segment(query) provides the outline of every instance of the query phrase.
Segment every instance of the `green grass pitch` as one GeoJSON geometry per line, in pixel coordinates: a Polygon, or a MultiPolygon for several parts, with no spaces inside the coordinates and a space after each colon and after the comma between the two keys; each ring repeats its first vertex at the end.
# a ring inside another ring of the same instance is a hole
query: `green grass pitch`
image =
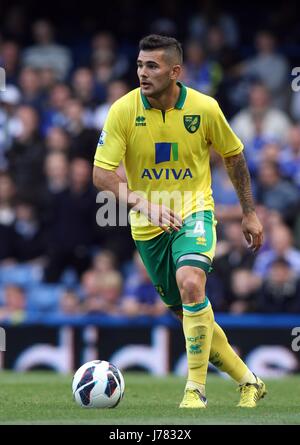
{"type": "Polygon", "coordinates": [[[44,372],[38,371],[27,373],[17,373],[6,371],[0,371],[1,394],[0,415],[0,424],[43,424],[66,425],[75,424],[82,425],[86,424],[131,425],[169,425],[240,424],[300,424],[300,377],[294,376],[276,380],[266,380],[268,394],[265,399],[261,401],[255,409],[242,409],[235,407],[239,397],[235,383],[215,375],[209,375],[207,385],[208,408],[204,410],[195,410],[177,409],[182,397],[185,382],[183,378],[172,376],[162,378],[154,377],[144,373],[136,373],[124,372],[126,386],[125,397],[116,409],[85,409],[77,406],[73,400],[71,389],[72,375],[67,376],[51,372],[44,372]]]}

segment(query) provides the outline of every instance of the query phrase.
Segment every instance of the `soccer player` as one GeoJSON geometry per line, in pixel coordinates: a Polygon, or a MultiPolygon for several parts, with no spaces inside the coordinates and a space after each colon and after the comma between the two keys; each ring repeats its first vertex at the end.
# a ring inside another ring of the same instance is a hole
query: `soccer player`
{"type": "Polygon", "coordinates": [[[214,206],[211,189],[211,178],[209,162],[211,145],[224,158],[225,166],[238,195],[243,212],[242,229],[250,248],[255,252],[261,247],[263,236],[262,227],[256,215],[251,190],[249,173],[243,154],[243,145],[230,128],[215,99],[187,87],[178,81],[182,68],[182,47],[175,38],[150,34],[140,41],[137,69],[140,86],[118,100],[111,107],[99,140],[94,163],[94,183],[97,188],[112,191],[121,202],[125,202],[130,208],[132,236],[151,279],[165,304],[182,318],[188,365],[188,377],[180,408],[206,408],[205,386],[209,361],[234,379],[240,387],[240,407],[254,407],[266,392],[265,384],[251,372],[230,346],[222,329],[215,321],[211,305],[205,293],[206,275],[211,269],[216,243],[214,206]],[[115,171],[122,160],[124,165],[129,185],[125,184],[115,171]]]}

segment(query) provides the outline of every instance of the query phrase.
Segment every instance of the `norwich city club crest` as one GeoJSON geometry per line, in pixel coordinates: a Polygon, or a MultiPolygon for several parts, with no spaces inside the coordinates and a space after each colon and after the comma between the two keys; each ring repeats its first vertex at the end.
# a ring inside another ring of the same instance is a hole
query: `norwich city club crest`
{"type": "Polygon", "coordinates": [[[190,133],[194,133],[198,130],[200,123],[200,115],[185,115],[183,119],[184,119],[184,123],[186,130],[190,132],[190,133]]]}

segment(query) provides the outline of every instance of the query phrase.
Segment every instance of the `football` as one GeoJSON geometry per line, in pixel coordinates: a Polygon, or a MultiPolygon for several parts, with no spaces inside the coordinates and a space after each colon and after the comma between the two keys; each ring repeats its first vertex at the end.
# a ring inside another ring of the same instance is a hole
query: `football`
{"type": "Polygon", "coordinates": [[[123,397],[125,388],[125,383],[122,374],[118,368],[110,362],[101,360],[95,360],[86,363],[83,365],[75,372],[72,383],[72,388],[73,396],[77,404],[85,408],[113,408],[117,406],[123,397]]]}

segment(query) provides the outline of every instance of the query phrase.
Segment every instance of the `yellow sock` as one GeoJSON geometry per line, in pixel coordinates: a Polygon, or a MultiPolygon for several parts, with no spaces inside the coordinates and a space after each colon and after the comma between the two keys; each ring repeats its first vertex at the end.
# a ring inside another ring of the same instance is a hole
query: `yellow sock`
{"type": "Polygon", "coordinates": [[[253,375],[247,366],[231,347],[225,334],[221,327],[215,322],[214,325],[209,361],[214,365],[220,370],[227,373],[228,375],[238,383],[243,382],[243,381],[247,375],[249,377],[251,373],[254,379],[255,379],[253,375]]]}
{"type": "Polygon", "coordinates": [[[257,383],[257,380],[253,373],[248,369],[248,370],[244,376],[238,381],[236,382],[240,385],[247,383],[253,383],[251,384],[257,383]]]}
{"type": "Polygon", "coordinates": [[[204,303],[183,304],[183,330],[185,335],[188,367],[188,380],[187,387],[189,384],[205,385],[206,381],[208,364],[214,323],[214,315],[210,304],[207,298],[206,298],[204,303]]]}

